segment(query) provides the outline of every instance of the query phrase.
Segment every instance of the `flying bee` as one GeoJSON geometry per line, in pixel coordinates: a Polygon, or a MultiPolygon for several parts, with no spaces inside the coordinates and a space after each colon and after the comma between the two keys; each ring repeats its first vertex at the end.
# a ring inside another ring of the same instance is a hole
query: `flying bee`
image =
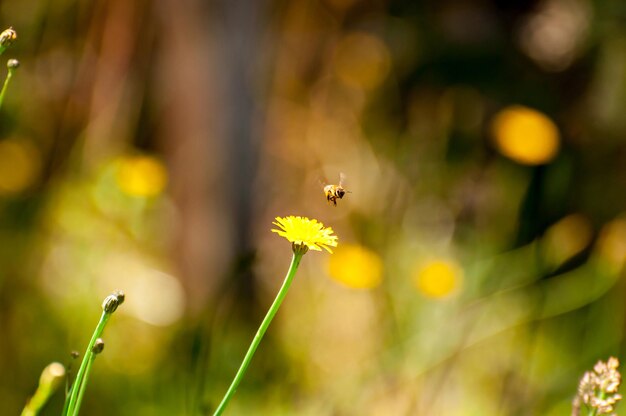
{"type": "Polygon", "coordinates": [[[323,191],[326,196],[327,200],[330,205],[331,201],[334,206],[337,206],[337,199],[342,199],[346,193],[351,193],[344,188],[345,174],[340,173],[339,178],[339,185],[325,183],[327,181],[321,181],[323,187],[323,191]]]}

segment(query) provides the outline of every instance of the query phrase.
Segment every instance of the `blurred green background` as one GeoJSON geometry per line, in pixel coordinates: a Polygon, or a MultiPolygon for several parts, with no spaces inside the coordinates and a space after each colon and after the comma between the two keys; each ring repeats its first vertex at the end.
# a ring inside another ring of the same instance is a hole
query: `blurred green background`
{"type": "MultiPolygon", "coordinates": [[[[81,414],[89,415],[207,415],[221,399],[286,271],[291,254],[289,243],[269,232],[275,216],[305,215],[333,227],[340,240],[335,254],[307,253],[292,287],[226,414],[242,415],[568,415],[580,376],[600,359],[626,356],[623,265],[626,255],[626,6],[620,0],[450,0],[436,1],[279,0],[275,1],[183,0],[24,0],[0,2],[0,26],[16,28],[18,39],[2,57],[21,60],[0,113],[0,387],[1,414],[17,414],[36,387],[41,370],[51,361],[70,362],[70,350],[83,351],[99,316],[102,298],[119,288],[127,298],[106,328],[104,353],[96,361],[81,414]],[[344,171],[350,193],[334,207],[328,205],[317,180],[336,181],[344,171]]],[[[43,414],[59,415],[63,396],[58,393],[43,414]]]]}

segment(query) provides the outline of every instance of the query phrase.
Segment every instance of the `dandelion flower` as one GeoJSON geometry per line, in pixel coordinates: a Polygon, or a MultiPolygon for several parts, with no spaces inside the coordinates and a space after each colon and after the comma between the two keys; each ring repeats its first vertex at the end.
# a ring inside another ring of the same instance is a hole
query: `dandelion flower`
{"type": "Polygon", "coordinates": [[[420,292],[426,296],[435,299],[440,299],[448,296],[458,289],[461,284],[463,276],[462,269],[456,262],[448,259],[436,259],[423,264],[416,266],[414,273],[414,282],[420,292]]]}
{"type": "Polygon", "coordinates": [[[516,105],[505,108],[494,117],[491,127],[496,146],[503,155],[521,164],[528,165],[539,165],[548,163],[555,158],[559,150],[560,140],[559,130],[554,122],[546,115],[536,110],[523,106],[516,105]]]}
{"type": "Polygon", "coordinates": [[[341,247],[337,249],[335,254],[329,258],[328,269],[329,275],[334,279],[344,285],[356,289],[369,289],[377,286],[382,282],[383,268],[383,263],[379,255],[375,252],[363,246],[343,243],[341,247]]]}
{"type": "Polygon", "coordinates": [[[331,247],[336,247],[338,237],[334,235],[331,227],[324,227],[324,225],[316,220],[298,216],[289,216],[287,217],[276,217],[276,222],[272,223],[279,228],[270,230],[285,238],[292,243],[294,252],[297,250],[304,253],[309,249],[319,251],[323,248],[332,254],[331,247]]]}
{"type": "Polygon", "coordinates": [[[118,164],[116,180],[119,187],[122,191],[128,195],[138,197],[154,197],[160,194],[164,189],[167,183],[168,176],[166,168],[157,158],[146,155],[136,155],[134,156],[126,156],[120,159],[118,164]]]}
{"type": "Polygon", "coordinates": [[[291,264],[277,295],[251,343],[245,356],[230,386],[213,415],[220,416],[233,396],[245,373],[264,335],[277,312],[293,280],[303,255],[310,249],[319,251],[323,248],[332,253],[330,247],[337,247],[337,236],[332,235],[333,229],[325,226],[316,220],[311,220],[305,217],[288,216],[288,217],[276,217],[276,222],[272,223],[279,228],[270,230],[285,238],[292,243],[293,254],[291,264]]]}

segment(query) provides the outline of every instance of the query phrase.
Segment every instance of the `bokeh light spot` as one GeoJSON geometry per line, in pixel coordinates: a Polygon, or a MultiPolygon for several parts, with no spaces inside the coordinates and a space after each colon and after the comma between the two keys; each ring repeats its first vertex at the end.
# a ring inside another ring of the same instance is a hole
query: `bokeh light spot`
{"type": "Polygon", "coordinates": [[[438,299],[447,297],[459,289],[462,283],[463,275],[461,267],[454,261],[447,259],[436,259],[423,264],[416,266],[414,274],[414,282],[418,290],[427,297],[438,299]]]}
{"type": "Polygon", "coordinates": [[[391,65],[390,54],[385,44],[378,38],[366,33],[356,32],[347,35],[343,39],[339,41],[335,51],[334,70],[339,79],[347,84],[370,90],[378,86],[384,80],[388,73],[391,65]]]}
{"type": "Polygon", "coordinates": [[[350,288],[365,289],[376,287],[382,282],[383,264],[378,254],[369,249],[359,245],[341,244],[335,250],[334,254],[329,257],[328,270],[329,274],[333,279],[350,288]]]}
{"type": "Polygon", "coordinates": [[[516,105],[505,108],[494,117],[491,127],[496,146],[503,155],[519,163],[527,165],[536,165],[548,163],[556,156],[559,148],[559,132],[554,122],[544,114],[536,110],[522,106],[516,105]]]}
{"type": "Polygon", "coordinates": [[[149,371],[158,365],[163,355],[167,353],[168,333],[159,327],[148,325],[143,322],[132,319],[123,319],[123,317],[116,317],[115,330],[116,334],[115,340],[132,340],[132,342],[108,342],[105,348],[107,353],[102,358],[111,370],[122,373],[126,375],[137,375],[149,371]]]}
{"type": "Polygon", "coordinates": [[[519,37],[518,41],[522,50],[526,54],[545,70],[552,71],[562,71],[570,66],[578,54],[589,32],[591,13],[591,7],[587,0],[547,0],[540,3],[535,13],[531,14],[520,26],[519,37]]]}
{"type": "Polygon", "coordinates": [[[601,231],[598,241],[597,246],[598,251],[601,257],[618,270],[626,263],[626,217],[623,216],[605,225],[601,231]]]}
{"type": "Polygon", "coordinates": [[[116,178],[119,188],[125,193],[132,196],[145,197],[149,197],[156,196],[162,192],[167,182],[167,172],[164,166],[160,161],[153,157],[145,155],[123,157],[119,162],[116,178]]]}
{"type": "Polygon", "coordinates": [[[591,224],[587,218],[580,214],[572,214],[559,221],[547,230],[543,239],[542,244],[544,255],[548,263],[557,266],[572,257],[579,253],[589,245],[593,236],[593,229],[591,224]]]}
{"type": "Polygon", "coordinates": [[[125,289],[127,294],[127,301],[125,306],[128,313],[145,322],[157,326],[166,326],[174,323],[181,318],[184,311],[185,303],[185,295],[182,286],[174,276],[155,270],[146,269],[143,273],[138,273],[132,278],[126,281],[125,289]]]}
{"type": "Polygon", "coordinates": [[[18,139],[9,139],[0,141],[0,194],[14,194],[25,190],[32,186],[37,180],[41,171],[41,156],[37,148],[30,141],[18,139]]]}

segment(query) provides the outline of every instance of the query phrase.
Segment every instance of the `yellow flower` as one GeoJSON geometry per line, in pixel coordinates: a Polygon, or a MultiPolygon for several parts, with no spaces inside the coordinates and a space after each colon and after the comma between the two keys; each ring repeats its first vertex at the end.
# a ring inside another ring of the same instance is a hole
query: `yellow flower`
{"type": "Polygon", "coordinates": [[[330,258],[328,265],[328,272],[331,277],[341,283],[351,288],[364,289],[374,288],[382,282],[383,264],[379,255],[371,250],[359,245],[349,245],[343,244],[336,251],[335,255],[330,258]]]}
{"type": "Polygon", "coordinates": [[[414,281],[419,291],[426,296],[432,298],[443,298],[448,296],[458,289],[462,282],[463,274],[461,267],[455,261],[444,259],[437,259],[428,262],[420,267],[417,267],[414,273],[414,281]]]}
{"type": "Polygon", "coordinates": [[[270,230],[285,238],[293,244],[294,252],[303,250],[303,253],[310,249],[319,251],[323,248],[332,254],[331,247],[336,247],[338,236],[332,235],[333,231],[331,227],[324,227],[324,225],[316,220],[298,216],[289,216],[282,218],[278,216],[273,224],[280,228],[270,230]]]}
{"type": "Polygon", "coordinates": [[[501,110],[494,118],[491,127],[496,146],[503,155],[519,163],[527,165],[538,165],[550,162],[558,154],[560,138],[558,129],[554,122],[546,115],[536,110],[524,106],[514,105],[501,110]]]}
{"type": "Polygon", "coordinates": [[[119,164],[116,178],[119,188],[126,194],[139,197],[154,197],[161,193],[165,187],[167,182],[167,173],[166,169],[158,159],[147,155],[125,156],[118,162],[119,164]]]}

